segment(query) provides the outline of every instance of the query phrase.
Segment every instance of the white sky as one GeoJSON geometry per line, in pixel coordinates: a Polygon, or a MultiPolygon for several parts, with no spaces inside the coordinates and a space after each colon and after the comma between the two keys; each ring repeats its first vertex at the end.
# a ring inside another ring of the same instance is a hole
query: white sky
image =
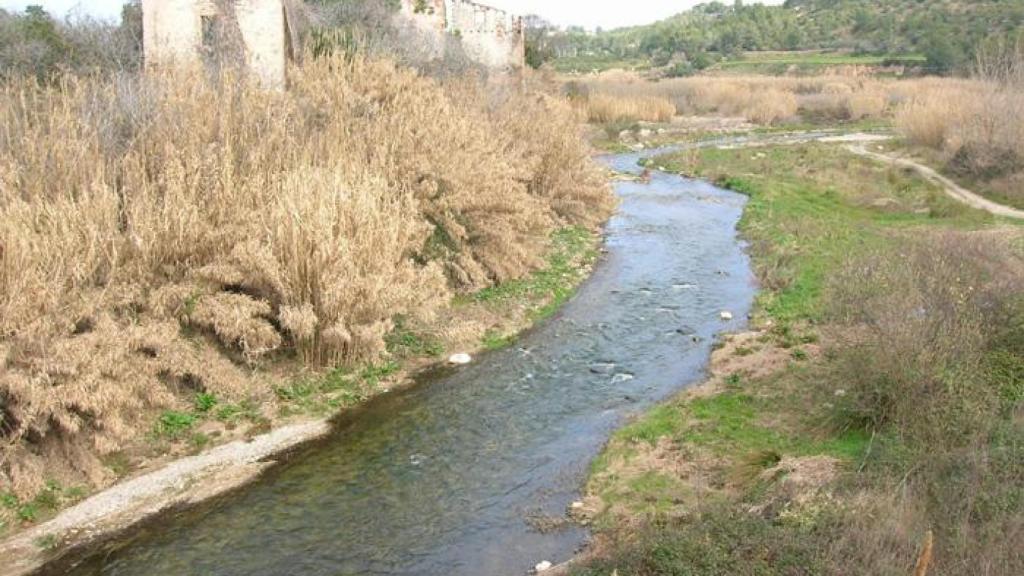
{"type": "MultiPolygon", "coordinates": [[[[606,29],[648,23],[673,15],[705,0],[633,0],[626,2],[619,0],[477,0],[482,3],[489,4],[517,14],[538,14],[548,20],[561,25],[580,25],[589,28],[600,26],[606,29]]],[[[19,10],[30,4],[40,4],[55,16],[62,17],[74,8],[93,16],[114,19],[118,18],[123,0],[0,0],[0,7],[19,10]]],[[[780,4],[783,0],[762,0],[766,4],[780,4]]]]}

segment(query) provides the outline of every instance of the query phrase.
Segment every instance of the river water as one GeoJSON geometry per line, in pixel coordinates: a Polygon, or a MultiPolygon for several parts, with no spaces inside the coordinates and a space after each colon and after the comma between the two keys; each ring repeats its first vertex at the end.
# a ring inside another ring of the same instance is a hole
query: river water
{"type": "MultiPolygon", "coordinates": [[[[340,421],[331,437],[302,451],[243,491],[192,511],[163,519],[92,555],[67,572],[85,575],[264,575],[513,576],[526,573],[537,561],[566,561],[586,539],[586,530],[572,525],[540,531],[536,518],[563,518],[570,503],[578,498],[588,465],[609,436],[624,420],[702,378],[716,333],[742,328],[756,291],[749,263],[735,229],[746,198],[703,182],[656,172],[649,183],[619,182],[615,188],[623,203],[605,231],[607,253],[590,278],[561,312],[522,337],[514,347],[481,356],[473,365],[426,374],[416,386],[380,397],[340,421]],[[736,320],[722,322],[720,312],[731,311],[736,320]]],[[[601,160],[618,171],[639,172],[637,161],[658,151],[605,157],[601,160]]]]}

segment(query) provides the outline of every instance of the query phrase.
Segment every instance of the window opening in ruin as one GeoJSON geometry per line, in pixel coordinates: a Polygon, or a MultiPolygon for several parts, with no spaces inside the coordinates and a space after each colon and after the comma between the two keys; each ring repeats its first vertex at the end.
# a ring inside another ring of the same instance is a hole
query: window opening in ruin
{"type": "Polygon", "coordinates": [[[201,18],[201,45],[204,51],[208,54],[216,50],[218,42],[218,32],[219,28],[218,17],[213,15],[203,15],[201,18]]]}

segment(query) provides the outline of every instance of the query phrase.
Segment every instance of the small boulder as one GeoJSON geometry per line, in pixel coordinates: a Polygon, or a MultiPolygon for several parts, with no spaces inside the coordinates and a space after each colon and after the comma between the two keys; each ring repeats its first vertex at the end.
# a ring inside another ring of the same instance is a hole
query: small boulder
{"type": "Polygon", "coordinates": [[[469,354],[463,353],[459,353],[451,356],[448,360],[449,364],[454,365],[466,365],[472,363],[472,358],[469,354]]]}
{"type": "Polygon", "coordinates": [[[733,320],[734,316],[731,312],[727,311],[722,311],[720,314],[721,319],[724,321],[729,321],[733,320]]]}
{"type": "Polygon", "coordinates": [[[539,573],[544,572],[552,568],[552,563],[548,561],[542,561],[535,566],[534,571],[535,573],[539,573]]]}

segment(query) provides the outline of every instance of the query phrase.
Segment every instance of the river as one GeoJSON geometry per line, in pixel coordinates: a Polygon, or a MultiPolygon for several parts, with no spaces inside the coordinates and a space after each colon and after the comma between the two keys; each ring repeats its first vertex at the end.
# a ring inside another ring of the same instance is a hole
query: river
{"type": "MultiPolygon", "coordinates": [[[[756,290],[748,259],[736,231],[746,198],[706,183],[656,171],[649,182],[618,182],[621,207],[606,227],[606,253],[592,275],[559,313],[524,335],[513,347],[483,355],[466,368],[436,370],[408,389],[390,393],[339,419],[332,436],[295,454],[246,489],[196,509],[163,518],[72,566],[50,566],[47,571],[86,575],[259,575],[516,576],[541,561],[564,562],[587,540],[585,528],[556,522],[579,495],[589,464],[610,436],[628,417],[702,379],[716,334],[743,328],[756,290]],[[736,320],[722,322],[720,312],[730,310],[736,320]]],[[[619,171],[639,172],[637,161],[650,152],[603,157],[602,161],[619,171]]]]}

